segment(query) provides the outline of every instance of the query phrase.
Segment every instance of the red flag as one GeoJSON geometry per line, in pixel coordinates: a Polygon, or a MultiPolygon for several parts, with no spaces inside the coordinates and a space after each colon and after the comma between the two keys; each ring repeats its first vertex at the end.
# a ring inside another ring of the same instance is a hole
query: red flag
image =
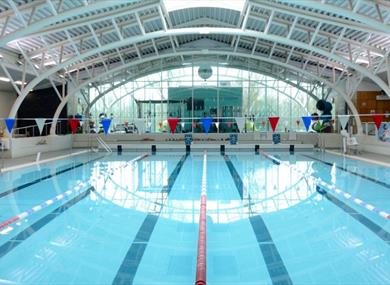
{"type": "Polygon", "coordinates": [[[373,114],[372,117],[374,121],[377,128],[378,129],[379,129],[384,118],[384,115],[382,114],[373,114]]]}
{"type": "Polygon", "coordinates": [[[168,118],[168,123],[172,134],[174,133],[177,125],[179,121],[179,119],[177,118],[168,118]]]}
{"type": "Polygon", "coordinates": [[[279,117],[277,116],[273,116],[275,117],[270,117],[268,118],[271,125],[271,127],[274,133],[279,120],[279,117]]]}
{"type": "Polygon", "coordinates": [[[227,125],[230,129],[232,126],[232,122],[228,121],[230,122],[227,122],[227,125]]]}
{"type": "Polygon", "coordinates": [[[68,122],[70,126],[70,128],[72,133],[75,134],[79,125],[80,121],[80,119],[76,119],[70,118],[69,120],[68,118],[68,122]]]}

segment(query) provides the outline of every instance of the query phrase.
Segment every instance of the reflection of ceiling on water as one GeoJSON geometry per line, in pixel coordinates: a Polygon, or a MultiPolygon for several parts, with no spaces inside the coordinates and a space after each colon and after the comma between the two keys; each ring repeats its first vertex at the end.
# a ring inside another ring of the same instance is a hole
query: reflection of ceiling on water
{"type": "MultiPolygon", "coordinates": [[[[180,199],[171,195],[169,199],[166,192],[162,191],[163,187],[168,184],[168,176],[176,165],[176,161],[158,160],[154,161],[145,160],[131,166],[120,168],[112,174],[97,182],[94,186],[97,194],[92,194],[93,199],[103,199],[120,207],[145,212],[156,212],[163,205],[161,216],[167,218],[188,222],[197,222],[200,202],[191,198],[184,200],[181,194],[180,199]]],[[[237,199],[213,200],[209,199],[207,203],[207,213],[214,222],[225,223],[247,218],[251,214],[262,214],[278,211],[292,207],[310,198],[315,191],[313,185],[308,185],[305,179],[286,166],[282,165],[269,167],[269,164],[259,161],[255,162],[257,167],[253,167],[253,162],[243,161],[241,167],[242,179],[244,186],[244,198],[242,202],[237,193],[237,199]]],[[[309,172],[311,162],[300,161],[295,164],[309,172]]],[[[186,184],[174,184],[173,191],[179,191],[186,188],[186,184]]],[[[109,168],[117,166],[124,162],[108,162],[109,168]]],[[[223,163],[215,164],[217,172],[221,170],[217,168],[226,167],[223,163]]],[[[100,172],[98,165],[94,170],[95,174],[100,172]]],[[[214,184],[215,189],[220,188],[219,183],[214,184]]],[[[199,180],[199,196],[200,194],[201,183],[199,180]]]]}

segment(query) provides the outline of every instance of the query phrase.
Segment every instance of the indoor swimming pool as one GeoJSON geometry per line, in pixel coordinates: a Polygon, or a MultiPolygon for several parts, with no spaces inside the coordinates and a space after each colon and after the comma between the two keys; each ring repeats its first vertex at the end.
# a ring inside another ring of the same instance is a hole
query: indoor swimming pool
{"type": "Polygon", "coordinates": [[[129,152],[107,155],[96,153],[85,154],[0,175],[0,284],[194,284],[197,266],[198,230],[202,181],[207,199],[206,223],[207,227],[207,284],[390,284],[390,190],[390,168],[385,167],[322,152],[225,152],[206,152],[158,152],[154,155],[129,152]]]}

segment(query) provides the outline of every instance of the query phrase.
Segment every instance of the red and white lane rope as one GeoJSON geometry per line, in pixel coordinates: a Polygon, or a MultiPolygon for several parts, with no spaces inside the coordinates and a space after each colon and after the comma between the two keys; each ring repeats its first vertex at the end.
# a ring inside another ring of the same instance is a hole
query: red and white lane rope
{"type": "Polygon", "coordinates": [[[0,223],[0,230],[18,221],[27,217],[32,214],[37,212],[53,204],[54,203],[59,201],[83,189],[87,186],[92,186],[97,183],[101,179],[112,173],[120,168],[123,168],[148,156],[150,154],[144,154],[133,159],[118,167],[112,168],[101,174],[97,176],[84,181],[77,181],[76,185],[64,192],[59,194],[54,197],[43,202],[11,218],[0,223]]]}
{"type": "Polygon", "coordinates": [[[263,151],[260,152],[268,158],[272,159],[273,161],[277,161],[281,164],[285,165],[296,171],[301,175],[312,182],[316,185],[320,185],[325,188],[337,194],[342,196],[346,199],[351,201],[356,204],[363,207],[368,210],[377,214],[383,218],[390,220],[390,215],[389,213],[378,208],[362,200],[351,195],[351,194],[344,191],[334,185],[327,183],[320,178],[314,177],[306,172],[304,172],[295,166],[288,163],[284,162],[273,156],[263,151]]]}
{"type": "Polygon", "coordinates": [[[207,211],[206,207],[207,195],[206,197],[207,191],[207,151],[204,152],[203,160],[202,183],[201,196],[200,213],[199,222],[198,245],[197,263],[196,272],[196,276],[195,285],[206,285],[206,241],[207,243],[206,236],[206,211],[207,211]]]}

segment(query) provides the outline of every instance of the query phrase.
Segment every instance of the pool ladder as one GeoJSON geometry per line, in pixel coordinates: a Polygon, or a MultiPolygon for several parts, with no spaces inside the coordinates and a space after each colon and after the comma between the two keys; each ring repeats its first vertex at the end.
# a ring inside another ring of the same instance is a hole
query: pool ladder
{"type": "Polygon", "coordinates": [[[112,153],[112,150],[106,142],[104,142],[104,140],[99,136],[96,137],[98,142],[108,153],[112,153]]]}

